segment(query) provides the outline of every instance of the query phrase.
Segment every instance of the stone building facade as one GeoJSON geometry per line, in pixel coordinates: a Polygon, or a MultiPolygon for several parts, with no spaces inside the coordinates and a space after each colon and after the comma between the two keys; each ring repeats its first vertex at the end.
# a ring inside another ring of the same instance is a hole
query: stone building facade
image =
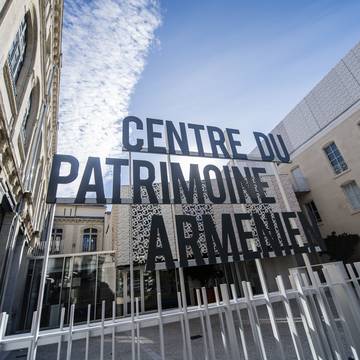
{"type": "MultiPolygon", "coordinates": [[[[105,205],[57,205],[56,207],[52,233],[52,239],[50,251],[50,255],[57,255],[74,254],[86,252],[112,251],[111,231],[110,214],[105,205]]],[[[44,251],[45,242],[41,241],[35,245],[31,251],[31,256],[42,256],[44,251]]]]}
{"type": "Polygon", "coordinates": [[[63,0],[2,0],[0,4],[0,42],[1,46],[0,59],[0,196],[0,311],[10,312],[10,321],[15,328],[19,318],[19,312],[24,284],[27,264],[26,258],[28,251],[40,241],[48,211],[45,198],[52,157],[56,150],[59,97],[59,88],[61,61],[61,38],[63,11],[63,0]]]}
{"type": "MultiPolygon", "coordinates": [[[[88,304],[91,306],[91,319],[98,319],[101,314],[101,301],[106,300],[106,315],[111,313],[112,303],[115,299],[116,279],[114,252],[112,248],[110,214],[105,205],[57,205],[55,213],[49,257],[41,321],[41,327],[47,327],[58,326],[60,319],[61,308],[65,307],[66,311],[64,320],[67,325],[69,318],[70,305],[76,303],[75,322],[86,321],[88,304]]],[[[45,243],[41,241],[31,251],[28,256],[27,280],[25,286],[25,294],[21,309],[21,325],[18,330],[29,329],[38,298],[38,286],[40,282],[45,243]]]]}

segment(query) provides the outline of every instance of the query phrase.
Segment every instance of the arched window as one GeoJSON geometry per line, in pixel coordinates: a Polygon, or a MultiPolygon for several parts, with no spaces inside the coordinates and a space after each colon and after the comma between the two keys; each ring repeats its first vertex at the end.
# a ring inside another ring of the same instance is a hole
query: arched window
{"type": "Polygon", "coordinates": [[[20,24],[20,26],[17,32],[10,49],[8,56],[9,65],[10,71],[12,78],[13,83],[16,84],[18,79],[19,74],[23,64],[25,55],[26,47],[27,41],[26,43],[27,22],[24,16],[20,24]]]}
{"type": "Polygon", "coordinates": [[[15,97],[16,107],[15,113],[17,113],[23,101],[33,70],[37,51],[38,37],[38,31],[36,11],[33,5],[25,14],[13,39],[12,44],[8,53],[8,75],[6,75],[9,79],[14,97],[15,97]]]}
{"type": "Polygon", "coordinates": [[[35,155],[31,149],[32,142],[35,149],[38,137],[35,140],[34,136],[36,127],[40,125],[40,121],[37,121],[38,118],[40,94],[40,83],[38,78],[33,83],[33,87],[31,90],[29,95],[27,95],[27,100],[23,106],[24,110],[22,111],[21,120],[20,118],[21,125],[19,131],[19,135],[18,142],[19,150],[22,160],[25,164],[31,162],[31,158],[30,157],[35,155]]]}
{"type": "Polygon", "coordinates": [[[83,252],[94,251],[96,251],[97,235],[97,229],[93,228],[85,228],[83,232],[83,252]]]}

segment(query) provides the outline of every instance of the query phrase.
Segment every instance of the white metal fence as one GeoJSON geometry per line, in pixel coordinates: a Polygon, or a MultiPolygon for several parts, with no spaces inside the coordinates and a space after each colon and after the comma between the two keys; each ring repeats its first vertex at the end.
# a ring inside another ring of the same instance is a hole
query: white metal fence
{"type": "MultiPolygon", "coordinates": [[[[243,281],[241,287],[243,296],[239,296],[234,285],[223,284],[218,288],[214,288],[215,302],[210,304],[207,289],[201,288],[196,290],[197,306],[188,306],[182,302],[183,297],[178,293],[178,309],[162,310],[160,293],[158,293],[158,312],[139,314],[139,299],[136,297],[135,316],[116,318],[114,301],[112,318],[105,318],[105,302],[102,303],[102,317],[100,321],[90,322],[91,306],[88,307],[88,319],[86,323],[74,324],[75,303],[71,306],[69,326],[64,326],[65,307],[61,311],[60,327],[53,329],[36,331],[36,320],[33,321],[32,330],[28,333],[5,336],[8,318],[6,313],[1,313],[0,328],[0,350],[2,355],[13,359],[23,356],[29,359],[163,359],[287,359],[360,359],[360,263],[344,265],[338,262],[322,264],[318,271],[309,272],[305,269],[290,269],[290,286],[285,288],[283,276],[278,275],[276,279],[278,291],[268,292],[265,287],[262,294],[254,295],[250,283],[243,281]]],[[[37,318],[36,311],[33,318],[37,318]]]]}

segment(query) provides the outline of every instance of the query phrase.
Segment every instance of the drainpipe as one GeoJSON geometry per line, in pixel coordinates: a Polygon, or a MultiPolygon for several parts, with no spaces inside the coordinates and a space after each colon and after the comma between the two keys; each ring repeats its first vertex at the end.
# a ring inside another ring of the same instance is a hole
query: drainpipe
{"type": "Polygon", "coordinates": [[[48,265],[49,257],[51,242],[51,237],[56,206],[55,204],[51,204],[50,211],[48,214],[46,233],[45,248],[43,261],[42,266],[41,276],[39,288],[36,314],[34,320],[34,334],[33,338],[28,354],[28,360],[35,360],[36,358],[38,343],[42,311],[44,294],[48,265]]]}

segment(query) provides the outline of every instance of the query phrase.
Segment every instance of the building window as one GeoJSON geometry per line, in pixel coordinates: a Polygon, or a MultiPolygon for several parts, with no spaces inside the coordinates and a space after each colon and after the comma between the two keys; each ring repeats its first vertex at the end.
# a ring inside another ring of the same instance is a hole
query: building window
{"type": "Polygon", "coordinates": [[[7,2],[7,0],[0,0],[0,14],[4,8],[5,10],[5,6],[7,2]]]}
{"type": "Polygon", "coordinates": [[[30,93],[30,96],[26,105],[25,111],[22,122],[21,131],[21,136],[23,143],[25,143],[26,137],[26,133],[27,127],[29,120],[31,105],[31,99],[32,97],[30,93]]]}
{"type": "Polygon", "coordinates": [[[51,254],[57,254],[61,252],[62,243],[63,229],[57,228],[53,228],[52,233],[51,254]]]}
{"type": "Polygon", "coordinates": [[[351,181],[351,182],[344,185],[342,187],[351,205],[354,210],[360,210],[360,189],[356,182],[355,181],[351,181]]]}
{"type": "Polygon", "coordinates": [[[309,214],[311,216],[315,218],[317,222],[321,222],[322,220],[319,212],[313,200],[305,204],[307,211],[309,214]]]}
{"type": "Polygon", "coordinates": [[[94,251],[96,251],[97,235],[97,229],[93,228],[85,228],[83,234],[83,252],[94,251]]]}
{"type": "Polygon", "coordinates": [[[324,148],[324,150],[326,154],[335,173],[338,174],[348,169],[348,167],[341,154],[336,144],[334,142],[324,148]]]}
{"type": "Polygon", "coordinates": [[[27,26],[25,18],[22,21],[11,46],[8,56],[8,60],[13,83],[16,84],[20,71],[24,61],[24,57],[26,48],[26,32],[27,26]]]}

